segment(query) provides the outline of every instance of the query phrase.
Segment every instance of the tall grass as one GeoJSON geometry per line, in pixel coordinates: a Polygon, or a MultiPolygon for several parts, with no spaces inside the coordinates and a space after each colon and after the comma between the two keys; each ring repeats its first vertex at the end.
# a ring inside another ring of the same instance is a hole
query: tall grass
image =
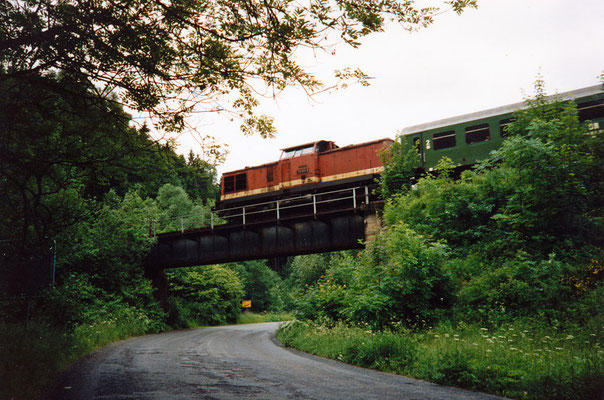
{"type": "Polygon", "coordinates": [[[448,326],[440,326],[426,332],[381,332],[375,333],[361,327],[348,327],[341,324],[331,328],[294,321],[283,325],[278,333],[278,337],[284,344],[307,352],[357,365],[406,375],[448,385],[483,391],[519,399],[596,399],[604,381],[604,360],[602,331],[567,334],[556,334],[542,328],[529,328],[520,324],[512,325],[495,330],[474,326],[463,326],[455,328],[448,326]]]}
{"type": "Polygon", "coordinates": [[[259,313],[249,312],[245,312],[240,314],[238,318],[238,323],[241,324],[255,323],[272,322],[289,321],[294,319],[294,316],[292,314],[283,312],[267,312],[259,313]]]}
{"type": "Polygon", "coordinates": [[[67,367],[75,360],[107,344],[130,337],[146,333],[149,329],[149,322],[143,318],[136,317],[132,318],[109,318],[96,323],[77,326],[70,332],[35,322],[31,322],[26,325],[22,324],[0,324],[0,399],[26,400],[34,398],[45,386],[49,384],[56,374],[67,367]]]}
{"type": "Polygon", "coordinates": [[[71,337],[58,330],[35,323],[31,323],[26,326],[13,324],[7,325],[0,324],[0,399],[26,399],[33,398],[42,387],[47,384],[55,373],[65,367],[76,355],[74,343],[71,337]]]}

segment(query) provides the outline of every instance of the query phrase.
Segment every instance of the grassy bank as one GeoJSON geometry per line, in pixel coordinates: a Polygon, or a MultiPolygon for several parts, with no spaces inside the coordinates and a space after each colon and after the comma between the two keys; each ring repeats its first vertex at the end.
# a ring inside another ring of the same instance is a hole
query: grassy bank
{"type": "Polygon", "coordinates": [[[75,360],[101,347],[113,342],[146,333],[146,321],[108,319],[92,324],[77,326],[71,333],[34,322],[27,324],[0,324],[0,398],[17,400],[34,398],[42,388],[49,384],[56,374],[66,368],[75,360]]]}
{"type": "Polygon", "coordinates": [[[602,330],[591,332],[582,331],[574,334],[556,334],[543,329],[517,324],[492,330],[476,326],[464,326],[460,327],[440,326],[422,333],[414,333],[409,331],[375,333],[361,327],[348,327],[341,324],[331,328],[294,321],[283,325],[276,336],[286,345],[303,351],[357,365],[419,378],[442,384],[477,390],[519,399],[596,399],[604,378],[604,359],[602,330]]]}
{"type": "Polygon", "coordinates": [[[240,314],[238,318],[238,324],[258,323],[269,322],[289,321],[294,319],[294,316],[292,314],[283,312],[267,312],[261,313],[245,312],[240,314]]]}

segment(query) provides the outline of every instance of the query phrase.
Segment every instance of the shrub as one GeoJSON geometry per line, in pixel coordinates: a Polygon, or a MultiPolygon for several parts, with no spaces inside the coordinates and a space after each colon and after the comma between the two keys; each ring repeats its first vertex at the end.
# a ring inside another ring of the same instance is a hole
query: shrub
{"type": "Polygon", "coordinates": [[[172,298],[169,303],[171,308],[169,313],[171,322],[175,323],[180,327],[187,327],[206,324],[213,325],[236,322],[241,310],[241,301],[244,293],[243,286],[236,273],[227,267],[216,265],[167,271],[168,285],[169,294],[172,298]]]}
{"type": "Polygon", "coordinates": [[[239,263],[228,264],[229,267],[237,273],[243,285],[245,294],[245,298],[251,300],[251,311],[256,312],[260,312],[269,310],[274,311],[283,310],[284,304],[281,295],[279,286],[282,280],[278,274],[267,266],[265,260],[256,260],[239,263]]]}
{"type": "Polygon", "coordinates": [[[345,311],[350,320],[369,324],[374,330],[380,330],[393,324],[401,322],[409,326],[419,326],[427,324],[436,319],[440,311],[449,307],[452,303],[453,287],[449,275],[441,268],[447,252],[442,244],[428,242],[424,237],[415,233],[406,224],[398,223],[381,234],[362,254],[359,267],[356,273],[348,306],[345,311]]]}

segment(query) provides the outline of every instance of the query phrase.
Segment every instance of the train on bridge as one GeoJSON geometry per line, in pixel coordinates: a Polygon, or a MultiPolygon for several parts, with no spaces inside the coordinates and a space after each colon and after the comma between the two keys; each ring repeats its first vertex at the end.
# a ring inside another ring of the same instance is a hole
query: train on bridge
{"type": "MultiPolygon", "coordinates": [[[[324,140],[284,149],[279,161],[225,173],[221,179],[221,199],[209,217],[210,226],[185,229],[184,217],[180,217],[181,230],[158,234],[158,240],[151,253],[147,266],[149,275],[161,280],[160,269],[276,257],[359,248],[374,234],[379,224],[376,212],[380,204],[373,191],[375,180],[384,170],[378,153],[392,145],[393,140],[388,138],[339,148],[334,142],[324,140]]],[[[418,173],[431,170],[442,156],[450,157],[460,168],[467,168],[500,146],[507,134],[506,127],[514,118],[514,112],[522,108],[522,103],[507,106],[408,128],[397,138],[415,147],[418,153],[417,168],[418,173]]],[[[589,122],[590,135],[602,134],[604,125],[604,93],[600,87],[590,87],[559,95],[563,99],[575,98],[580,120],[589,122]]]]}
{"type": "MultiPolygon", "coordinates": [[[[279,161],[225,173],[221,179],[221,197],[215,209],[222,210],[257,204],[269,204],[276,201],[287,201],[294,202],[298,199],[358,187],[374,187],[376,179],[384,169],[379,154],[393,143],[392,139],[386,138],[340,148],[332,141],[323,140],[283,149],[279,161]]],[[[498,148],[506,137],[507,127],[514,119],[514,112],[526,107],[523,102],[406,128],[402,130],[399,140],[404,140],[417,149],[418,154],[417,175],[433,168],[442,157],[448,157],[461,169],[470,167],[478,161],[487,157],[490,152],[498,148]]],[[[590,121],[590,129],[595,132],[604,128],[604,93],[599,85],[555,95],[557,99],[564,100],[575,99],[580,121],[590,121]]],[[[361,193],[359,198],[361,202],[370,200],[361,193]]]]}

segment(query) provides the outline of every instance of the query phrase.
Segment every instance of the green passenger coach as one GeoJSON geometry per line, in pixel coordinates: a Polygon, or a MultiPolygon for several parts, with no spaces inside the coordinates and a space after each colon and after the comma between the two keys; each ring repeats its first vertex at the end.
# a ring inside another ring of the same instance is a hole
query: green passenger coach
{"type": "MultiPolygon", "coordinates": [[[[506,134],[506,126],[513,121],[514,113],[526,107],[525,103],[517,103],[501,107],[409,127],[402,130],[401,135],[401,140],[406,140],[418,150],[420,157],[420,170],[430,171],[442,157],[449,157],[454,164],[463,169],[487,157],[490,152],[500,146],[506,134]]],[[[600,86],[593,86],[559,94],[553,97],[563,100],[575,99],[581,121],[591,121],[590,129],[597,131],[604,129],[604,93],[600,86]]]]}

